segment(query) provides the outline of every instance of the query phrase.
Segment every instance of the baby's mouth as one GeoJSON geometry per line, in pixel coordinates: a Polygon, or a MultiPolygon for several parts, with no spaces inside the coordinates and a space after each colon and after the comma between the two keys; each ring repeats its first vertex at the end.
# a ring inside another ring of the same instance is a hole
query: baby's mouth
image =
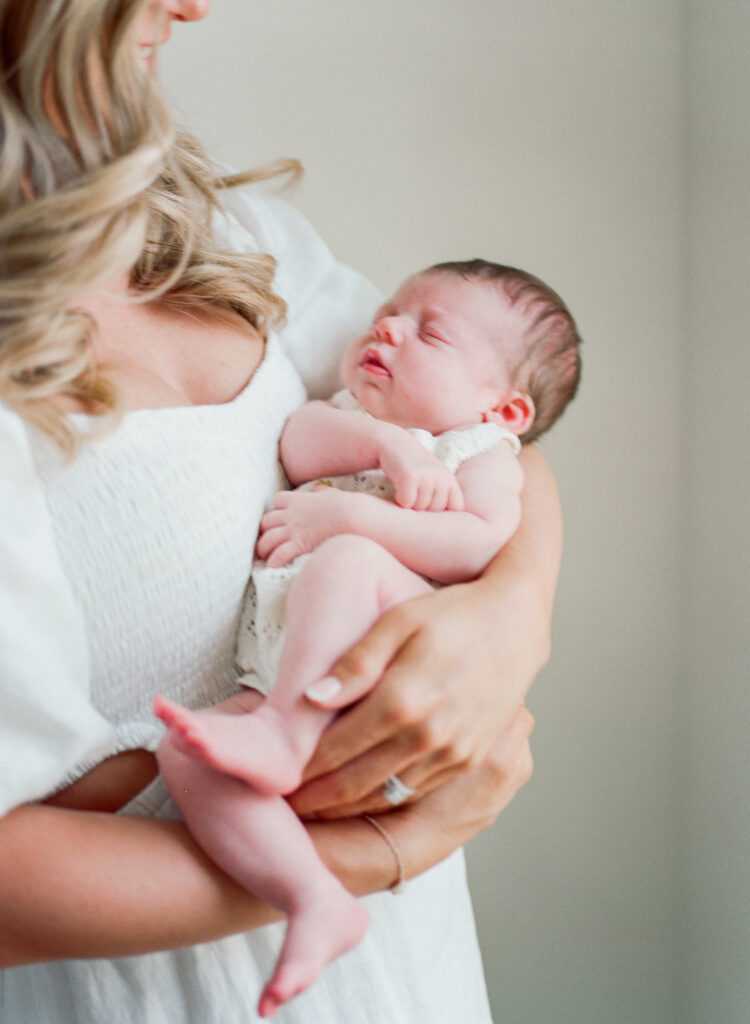
{"type": "Polygon", "coordinates": [[[368,348],[363,355],[360,365],[364,370],[374,375],[379,376],[390,377],[391,373],[381,357],[377,349],[373,348],[368,348]]]}

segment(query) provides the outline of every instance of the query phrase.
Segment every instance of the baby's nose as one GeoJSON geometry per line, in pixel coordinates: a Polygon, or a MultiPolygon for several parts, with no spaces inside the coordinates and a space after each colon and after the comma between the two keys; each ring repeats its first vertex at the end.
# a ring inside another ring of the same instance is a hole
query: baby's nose
{"type": "Polygon", "coordinates": [[[398,345],[402,343],[405,335],[405,325],[401,317],[392,316],[385,317],[378,321],[374,328],[374,332],[376,339],[383,340],[393,345],[398,345]]]}

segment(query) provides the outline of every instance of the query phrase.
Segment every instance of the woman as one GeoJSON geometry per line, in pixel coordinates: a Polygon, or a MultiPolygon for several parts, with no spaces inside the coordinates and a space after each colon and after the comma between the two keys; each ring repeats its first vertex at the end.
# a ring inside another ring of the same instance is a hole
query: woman
{"type": "MultiPolygon", "coordinates": [[[[2,1022],[247,1022],[282,937],[277,913],[230,883],[196,849],[155,778],[154,749],[160,734],[149,708],[156,691],[197,707],[234,691],[233,640],[260,513],[277,485],[276,442],[284,419],[305,397],[298,370],[312,394],[330,391],[338,347],[367,320],[378,298],[363,279],[336,264],[310,227],[289,208],[239,189],[226,195],[227,215],[213,215],[214,174],[190,138],[174,134],[153,82],[155,55],[173,20],[196,21],[207,13],[208,0],[4,0],[0,3],[3,73],[0,100],[3,132],[0,311],[0,449],[4,454],[2,629],[0,844],[0,994],[2,1022]]],[[[540,455],[523,453],[527,482],[522,529],[478,582],[429,595],[392,612],[335,667],[344,688],[329,706],[346,707],[378,681],[373,693],[342,714],[329,730],[292,805],[301,813],[318,813],[309,831],[325,860],[353,892],[366,897],[373,927],[363,943],[277,1016],[286,1023],[489,1021],[458,846],[492,821],[530,773],[530,716],[519,704],[546,655],[550,607],[559,556],[559,520],[553,483],[540,455]],[[415,795],[393,811],[383,785],[396,775],[415,795]],[[412,881],[398,900],[386,892],[404,872],[412,881]]]]}

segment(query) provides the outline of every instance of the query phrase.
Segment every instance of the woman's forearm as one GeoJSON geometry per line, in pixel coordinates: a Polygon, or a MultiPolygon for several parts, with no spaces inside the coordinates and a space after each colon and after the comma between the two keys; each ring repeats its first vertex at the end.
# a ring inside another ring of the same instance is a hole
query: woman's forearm
{"type": "MultiPolygon", "coordinates": [[[[192,945],[264,925],[282,915],[230,881],[199,850],[181,823],[32,805],[18,808],[0,821],[0,967],[65,958],[118,957],[192,945]]],[[[311,825],[312,836],[324,861],[357,896],[388,887],[393,881],[393,865],[389,850],[366,822],[356,820],[311,825]]]]}
{"type": "Polygon", "coordinates": [[[510,581],[533,602],[538,600],[540,614],[544,619],[548,630],[562,553],[562,522],[559,498],[555,480],[544,456],[534,445],[524,447],[519,457],[525,474],[520,527],[492,561],[481,578],[490,601],[493,593],[503,591],[510,581]]]}

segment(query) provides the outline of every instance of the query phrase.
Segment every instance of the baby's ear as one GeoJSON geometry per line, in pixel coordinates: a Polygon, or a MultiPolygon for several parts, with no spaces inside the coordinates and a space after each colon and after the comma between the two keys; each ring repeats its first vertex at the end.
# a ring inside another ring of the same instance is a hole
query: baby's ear
{"type": "Polygon", "coordinates": [[[515,390],[505,394],[499,404],[483,414],[483,421],[488,422],[493,422],[518,436],[524,435],[531,427],[535,414],[535,409],[533,401],[529,395],[523,392],[515,390]]]}

